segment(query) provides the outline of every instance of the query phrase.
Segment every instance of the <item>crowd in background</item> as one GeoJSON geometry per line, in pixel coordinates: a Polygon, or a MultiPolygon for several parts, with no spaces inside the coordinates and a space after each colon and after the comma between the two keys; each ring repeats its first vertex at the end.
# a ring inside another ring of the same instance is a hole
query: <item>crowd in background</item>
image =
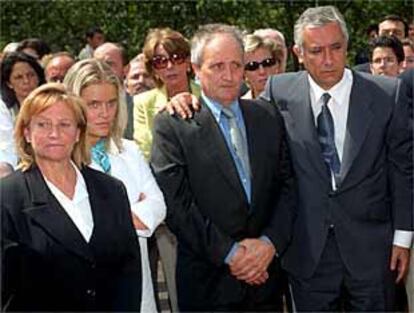
{"type": "MultiPolygon", "coordinates": [[[[169,28],[157,28],[149,31],[141,52],[129,60],[125,48],[119,43],[106,41],[104,32],[98,27],[93,27],[85,33],[86,44],[76,57],[66,51],[52,51],[41,38],[29,38],[22,41],[9,43],[1,53],[0,146],[0,175],[2,184],[16,172],[22,169],[33,177],[16,180],[14,188],[26,191],[24,179],[44,186],[38,190],[40,194],[48,188],[61,206],[65,209],[81,234],[71,234],[73,242],[84,240],[91,245],[97,258],[98,272],[96,280],[89,278],[90,272],[79,265],[75,269],[87,277],[77,279],[62,290],[53,291],[51,287],[58,279],[71,280],[58,273],[70,273],[69,266],[52,267],[53,278],[29,298],[24,297],[29,287],[35,289],[40,286],[28,284],[22,292],[19,285],[6,286],[9,294],[3,295],[3,306],[8,303],[7,296],[23,295],[17,305],[10,299],[10,307],[15,310],[32,310],[28,303],[35,303],[34,297],[43,298],[42,293],[49,293],[47,299],[38,302],[37,309],[76,310],[84,308],[106,310],[115,308],[128,310],[134,308],[143,312],[155,312],[160,309],[157,297],[157,265],[160,258],[166,280],[171,311],[179,311],[176,286],[177,239],[164,221],[168,213],[168,206],[149,166],[153,141],[154,119],[176,95],[186,92],[201,97],[200,80],[194,72],[192,65],[197,56],[192,54],[191,42],[179,32],[169,28]],[[140,284],[139,288],[131,288],[140,307],[135,302],[113,294],[113,290],[99,285],[117,284],[117,265],[122,266],[129,277],[142,276],[124,285],[140,284]],[[100,219],[91,216],[99,203],[113,204],[120,210],[100,219]],[[52,137],[64,137],[65,151],[57,152],[61,147],[49,147],[41,137],[48,133],[52,137]],[[100,293],[96,308],[83,295],[67,290],[85,286],[89,297],[100,293]],[[91,200],[86,217],[73,207],[84,206],[82,198],[86,185],[91,200]],[[73,158],[81,139],[87,143],[89,157],[73,158]],[[85,165],[116,178],[106,180],[103,176],[85,171],[81,165],[85,165]],[[95,182],[100,186],[108,183],[104,189],[110,196],[105,195],[103,191],[92,191],[89,185],[95,182]],[[68,291],[78,302],[58,302],[68,291]],[[112,241],[108,238],[118,231],[118,227],[123,230],[112,241]],[[119,191],[127,200],[121,200],[115,191],[119,191]],[[77,120],[82,113],[87,119],[81,122],[77,120]],[[135,233],[138,240],[130,239],[131,231],[135,233]],[[140,276],[131,266],[141,268],[140,276]],[[65,155],[57,162],[52,158],[56,153],[56,158],[65,155]],[[92,228],[100,231],[92,236],[92,228]],[[125,216],[131,217],[131,222],[125,221],[125,216]],[[96,288],[88,287],[92,280],[96,288]],[[82,99],[79,104],[72,96],[82,99]],[[30,172],[35,167],[41,171],[30,172]],[[46,104],[52,98],[56,102],[46,104]],[[111,273],[107,279],[103,273],[111,273]],[[56,301],[47,301],[54,296],[56,301]],[[68,109],[72,104],[76,109],[68,109]]],[[[354,70],[382,76],[401,77],[412,91],[414,64],[414,22],[405,21],[396,15],[389,15],[368,29],[366,49],[357,53],[354,70]]],[[[241,99],[257,99],[265,90],[269,77],[286,73],[287,60],[293,56],[282,33],[275,29],[258,29],[253,32],[243,34],[244,59],[242,84],[238,93],[241,99]]],[[[399,296],[400,310],[414,310],[414,264],[412,259],[406,282],[407,302],[402,284],[399,296]]],[[[15,226],[20,213],[12,212],[7,218],[10,233],[25,240],[31,236],[39,235],[39,227],[15,226]]],[[[32,200],[30,193],[10,200],[10,187],[1,187],[0,207],[19,205],[32,200]]],[[[35,274],[16,278],[11,273],[17,262],[7,260],[7,277],[23,284],[27,280],[35,280],[42,275],[51,276],[40,270],[35,274]]],[[[63,259],[66,250],[55,252],[61,247],[48,247],[41,236],[28,241],[48,255],[59,254],[63,259]]],[[[67,223],[67,217],[50,215],[60,227],[75,228],[67,223]]],[[[41,214],[32,214],[41,226],[41,214]]],[[[16,242],[7,242],[3,247],[13,248],[16,242]]],[[[25,251],[24,255],[30,258],[33,251],[25,251]]],[[[292,309],[287,296],[285,307],[292,309]]]]}

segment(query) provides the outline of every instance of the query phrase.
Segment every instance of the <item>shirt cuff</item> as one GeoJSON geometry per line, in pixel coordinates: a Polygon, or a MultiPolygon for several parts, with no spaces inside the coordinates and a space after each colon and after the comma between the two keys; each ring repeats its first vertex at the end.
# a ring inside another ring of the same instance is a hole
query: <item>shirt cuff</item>
{"type": "Polygon", "coordinates": [[[393,245],[405,248],[410,248],[411,246],[413,236],[413,232],[411,231],[395,230],[394,235],[393,245]]]}
{"type": "Polygon", "coordinates": [[[227,264],[229,264],[233,257],[239,247],[239,245],[236,241],[236,243],[234,243],[226,257],[224,261],[227,264]]]}

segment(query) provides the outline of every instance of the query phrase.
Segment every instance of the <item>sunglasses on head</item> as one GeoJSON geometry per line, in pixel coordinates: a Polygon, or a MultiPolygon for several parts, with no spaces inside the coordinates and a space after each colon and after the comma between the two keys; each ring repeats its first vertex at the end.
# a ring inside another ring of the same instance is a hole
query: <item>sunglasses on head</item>
{"type": "Polygon", "coordinates": [[[157,69],[157,70],[166,68],[168,65],[169,60],[173,65],[180,64],[184,63],[187,57],[186,55],[182,54],[173,54],[169,57],[158,55],[154,56],[151,63],[153,67],[153,68],[157,69]]]}
{"type": "Polygon", "coordinates": [[[275,58],[268,58],[261,61],[262,62],[252,61],[250,62],[245,65],[245,70],[248,71],[256,71],[261,66],[264,68],[270,67],[275,65],[277,62],[275,58]]]}

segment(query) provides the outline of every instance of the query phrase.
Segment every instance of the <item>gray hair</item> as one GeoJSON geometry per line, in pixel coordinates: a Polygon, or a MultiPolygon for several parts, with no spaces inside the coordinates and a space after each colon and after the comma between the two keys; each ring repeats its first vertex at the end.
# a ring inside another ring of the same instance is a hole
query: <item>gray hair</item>
{"type": "Polygon", "coordinates": [[[348,43],[349,36],[345,21],[343,15],[338,11],[336,7],[332,6],[322,6],[320,7],[308,8],[298,19],[294,26],[294,40],[296,45],[302,50],[303,48],[303,35],[304,29],[308,26],[318,27],[323,26],[327,24],[335,22],[339,25],[346,40],[348,43]]]}
{"type": "Polygon", "coordinates": [[[244,54],[244,50],[243,37],[241,31],[237,27],[224,24],[208,24],[200,27],[197,31],[193,37],[191,41],[191,63],[199,66],[201,65],[205,47],[217,34],[225,34],[229,35],[235,39],[239,44],[242,55],[244,54]]]}
{"type": "Polygon", "coordinates": [[[244,37],[245,54],[246,53],[252,52],[260,48],[263,48],[269,51],[273,58],[274,57],[280,63],[283,57],[283,52],[282,47],[278,46],[275,41],[272,40],[268,38],[264,38],[258,35],[253,34],[249,34],[245,36],[244,37]]]}
{"type": "Polygon", "coordinates": [[[284,47],[286,47],[286,41],[284,36],[283,33],[276,29],[270,28],[264,28],[262,29],[258,29],[253,32],[254,35],[264,38],[268,37],[273,38],[279,39],[280,43],[283,44],[284,47]]]}

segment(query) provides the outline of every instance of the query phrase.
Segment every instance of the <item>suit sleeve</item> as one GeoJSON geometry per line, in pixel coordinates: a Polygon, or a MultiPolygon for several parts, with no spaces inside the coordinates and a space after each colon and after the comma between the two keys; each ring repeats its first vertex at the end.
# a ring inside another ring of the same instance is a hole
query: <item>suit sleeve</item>
{"type": "Polygon", "coordinates": [[[120,274],[114,288],[114,309],[117,311],[139,311],[141,300],[142,288],[141,261],[139,243],[133,226],[131,212],[126,190],[123,184],[119,182],[117,182],[113,190],[114,194],[118,196],[119,207],[117,209],[120,215],[120,224],[123,232],[123,239],[124,255],[122,264],[120,264],[120,274]]]}
{"type": "Polygon", "coordinates": [[[274,202],[274,207],[272,217],[264,230],[263,235],[267,236],[272,242],[274,244],[278,256],[282,256],[286,249],[292,237],[293,225],[296,217],[297,193],[297,189],[296,178],[294,174],[289,151],[283,119],[274,103],[268,103],[267,106],[276,120],[275,122],[280,125],[279,130],[280,137],[281,142],[280,147],[280,169],[276,176],[275,174],[274,190],[274,194],[277,195],[274,202]]]}
{"type": "Polygon", "coordinates": [[[230,237],[225,234],[209,219],[204,216],[197,206],[190,184],[188,174],[188,170],[184,153],[181,146],[180,139],[172,125],[173,118],[165,114],[159,114],[154,121],[154,138],[151,156],[151,164],[157,181],[164,194],[167,204],[167,224],[175,234],[180,244],[195,254],[219,266],[225,263],[224,261],[234,242],[230,237]]]}
{"type": "Polygon", "coordinates": [[[398,84],[396,89],[394,109],[387,133],[388,165],[388,172],[390,184],[392,211],[393,209],[394,229],[408,231],[413,230],[413,153],[412,155],[413,126],[409,118],[408,99],[406,95],[405,85],[398,80],[398,84]]]}

